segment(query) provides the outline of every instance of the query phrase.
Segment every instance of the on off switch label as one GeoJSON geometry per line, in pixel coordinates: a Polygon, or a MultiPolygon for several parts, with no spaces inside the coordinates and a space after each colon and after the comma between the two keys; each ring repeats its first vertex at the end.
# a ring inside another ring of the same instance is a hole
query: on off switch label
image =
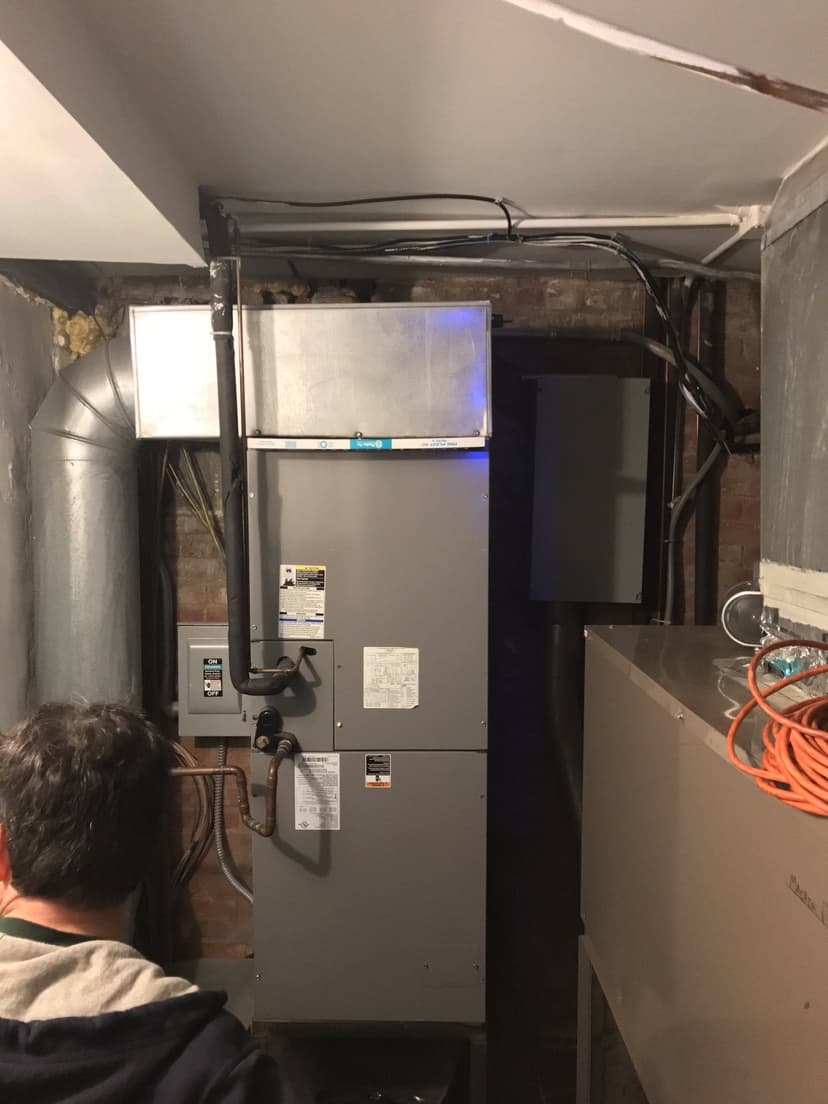
{"type": "Polygon", "coordinates": [[[202,664],[203,696],[209,698],[218,698],[223,696],[223,659],[219,657],[205,657],[202,664]]]}

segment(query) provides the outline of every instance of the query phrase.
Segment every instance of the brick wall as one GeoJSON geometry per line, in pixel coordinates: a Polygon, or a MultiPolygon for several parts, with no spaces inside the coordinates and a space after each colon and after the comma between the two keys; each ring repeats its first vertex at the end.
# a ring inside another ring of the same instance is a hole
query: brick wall
{"type": "MultiPolygon", "coordinates": [[[[251,952],[251,907],[225,882],[212,848],[190,886],[174,924],[174,957],[242,957],[251,952]]],[[[177,617],[180,622],[225,622],[227,617],[224,567],[210,535],[178,492],[169,488],[165,523],[165,552],[172,571],[177,600],[177,617]]],[[[233,797],[233,787],[229,784],[225,806],[228,844],[241,877],[248,885],[252,883],[250,834],[240,821],[233,797]]],[[[201,447],[191,451],[215,511],[220,509],[220,476],[217,450],[213,447],[201,447]]],[[[195,796],[192,782],[182,781],[180,791],[182,801],[177,812],[179,843],[182,847],[195,810],[195,796]]],[[[211,747],[195,747],[193,740],[181,739],[182,743],[204,763],[215,761],[215,750],[211,747]]],[[[228,762],[248,769],[249,750],[230,747],[228,762]]]]}
{"type": "MultiPolygon", "coordinates": [[[[645,304],[643,289],[637,283],[614,280],[498,276],[485,278],[445,277],[378,283],[373,298],[380,301],[422,301],[487,300],[513,326],[643,328],[645,304]]],[[[177,955],[238,956],[250,953],[252,940],[251,909],[223,880],[212,853],[194,879],[179,918],[177,955]]],[[[179,620],[197,622],[225,620],[223,569],[211,539],[180,498],[170,499],[165,536],[177,591],[179,620]]],[[[721,479],[721,519],[719,561],[719,593],[750,575],[759,549],[759,464],[745,459],[730,459],[721,479]]],[[[733,283],[727,289],[725,373],[748,405],[759,405],[759,297],[756,285],[733,283]]],[[[251,881],[251,838],[239,823],[231,802],[227,802],[228,839],[242,877],[251,881]]],[[[304,301],[310,296],[307,287],[298,282],[291,285],[273,284],[248,285],[246,301],[260,301],[263,288],[272,298],[304,301]]],[[[212,496],[218,502],[218,464],[214,449],[199,449],[196,454],[212,496]]],[[[695,418],[687,418],[685,471],[692,472],[695,462],[695,418]]],[[[684,553],[689,566],[686,593],[688,607],[692,609],[693,524],[689,525],[684,553]]],[[[130,298],[164,301],[156,286],[142,285],[127,289],[130,298]]],[[[170,300],[204,299],[203,288],[179,287],[170,300]]],[[[242,749],[231,753],[231,761],[246,767],[250,753],[242,749]]],[[[186,820],[191,794],[185,790],[182,817],[186,820]]],[[[206,761],[215,753],[202,748],[197,754],[206,761]]]]}
{"type": "MultiPolygon", "coordinates": [[[[718,581],[718,594],[720,604],[728,590],[739,583],[753,580],[754,566],[759,561],[760,465],[759,456],[729,457],[720,477],[718,581]]],[[[758,285],[745,282],[734,282],[726,287],[726,321],[724,341],[724,375],[747,407],[758,408],[760,400],[760,294],[758,285]]],[[[691,519],[685,533],[683,549],[684,567],[685,605],[691,623],[693,602],[695,527],[691,519]]],[[[696,465],[697,418],[689,413],[685,423],[683,468],[685,484],[692,476],[696,465]]]]}

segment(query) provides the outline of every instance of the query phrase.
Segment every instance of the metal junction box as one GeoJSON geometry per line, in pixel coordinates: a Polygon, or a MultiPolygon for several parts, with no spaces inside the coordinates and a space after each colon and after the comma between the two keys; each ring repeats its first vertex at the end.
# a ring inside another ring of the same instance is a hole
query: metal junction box
{"type": "Polygon", "coordinates": [[[180,736],[190,738],[248,738],[248,727],[243,713],[241,696],[232,685],[229,675],[229,658],[226,624],[180,624],[178,630],[179,711],[178,716],[180,736]]]}
{"type": "MultiPolygon", "coordinates": [[[[479,1025],[485,1021],[486,782],[487,766],[489,319],[488,304],[276,308],[245,312],[245,378],[252,663],[266,669],[311,647],[290,687],[280,696],[244,700],[248,738],[262,708],[273,707],[298,741],[301,753],[280,768],[277,827],[273,838],[254,837],[255,1020],[279,1024],[384,1023],[479,1025]]],[[[214,364],[207,312],[187,310],[136,310],[132,320],[142,435],[214,436],[214,364]],[[169,405],[153,398],[172,372],[182,373],[178,429],[167,423],[169,405]]],[[[252,752],[253,807],[260,812],[270,756],[252,752]]],[[[198,692],[203,676],[201,642],[187,640],[186,669],[198,692]]],[[[189,707],[187,722],[198,728],[202,716],[189,707]]],[[[204,726],[221,722],[211,712],[204,726]]]]}

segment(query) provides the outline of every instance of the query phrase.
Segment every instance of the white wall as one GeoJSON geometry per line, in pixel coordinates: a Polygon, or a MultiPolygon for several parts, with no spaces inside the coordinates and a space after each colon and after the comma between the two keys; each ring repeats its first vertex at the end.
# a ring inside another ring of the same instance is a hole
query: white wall
{"type": "Polygon", "coordinates": [[[0,730],[19,719],[26,709],[33,627],[31,552],[29,538],[30,501],[28,485],[29,423],[53,380],[53,362],[50,307],[31,302],[6,285],[0,284],[0,646],[2,650],[2,674],[0,678],[0,730]]]}
{"type": "Polygon", "coordinates": [[[0,88],[0,142],[4,151],[4,170],[0,184],[2,206],[14,214],[0,224],[0,256],[27,258],[203,265],[196,182],[158,127],[148,119],[120,69],[89,34],[73,3],[62,0],[0,0],[0,88]]]}

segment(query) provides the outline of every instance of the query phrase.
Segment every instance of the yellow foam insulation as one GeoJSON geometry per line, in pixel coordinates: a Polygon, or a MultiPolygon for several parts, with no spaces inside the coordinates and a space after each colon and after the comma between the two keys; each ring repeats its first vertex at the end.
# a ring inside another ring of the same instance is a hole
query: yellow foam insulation
{"type": "Polygon", "coordinates": [[[80,311],[73,314],[58,308],[53,308],[52,315],[56,344],[74,358],[84,355],[101,343],[109,340],[117,333],[123,317],[123,310],[118,304],[101,303],[96,306],[93,316],[80,311]]]}
{"type": "Polygon", "coordinates": [[[310,298],[310,287],[306,282],[299,280],[261,280],[242,283],[242,300],[245,305],[259,305],[267,301],[278,304],[297,302],[307,302],[310,298]]]}

